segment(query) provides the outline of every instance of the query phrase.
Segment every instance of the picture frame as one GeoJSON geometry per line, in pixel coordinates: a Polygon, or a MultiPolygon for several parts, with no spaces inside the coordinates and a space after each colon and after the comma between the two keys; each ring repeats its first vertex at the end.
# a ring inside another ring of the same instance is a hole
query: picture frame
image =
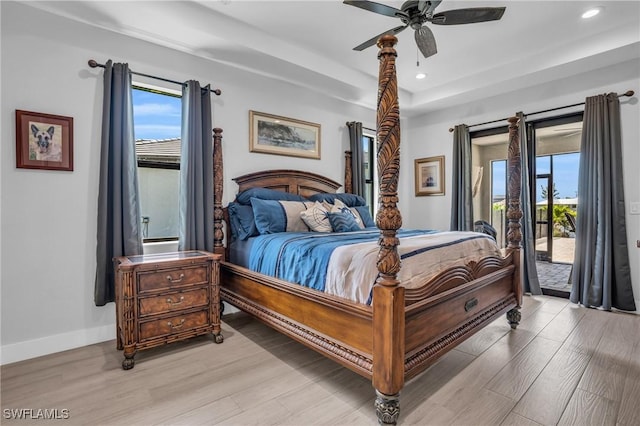
{"type": "Polygon", "coordinates": [[[415,195],[418,196],[445,195],[445,175],[444,171],[445,163],[445,156],[435,156],[415,160],[415,195]]]}
{"type": "Polygon", "coordinates": [[[73,118],[64,116],[21,110],[16,110],[15,116],[16,120],[16,168],[73,171],[73,118]]]}
{"type": "Polygon", "coordinates": [[[315,159],[321,159],[321,124],[254,111],[249,111],[250,133],[250,152],[263,153],[315,159]]]}

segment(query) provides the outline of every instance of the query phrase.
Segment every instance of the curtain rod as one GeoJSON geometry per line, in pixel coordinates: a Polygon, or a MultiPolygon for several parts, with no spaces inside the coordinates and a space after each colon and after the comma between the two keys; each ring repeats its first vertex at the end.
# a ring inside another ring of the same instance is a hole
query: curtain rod
{"type": "MultiPolygon", "coordinates": [[[[365,130],[370,130],[368,131],[376,132],[376,129],[374,129],[362,126],[364,127],[361,127],[365,130]]],[[[346,122],[347,127],[351,122],[346,122]]]]}
{"type": "MultiPolygon", "coordinates": [[[[568,105],[530,113],[523,115],[526,117],[533,115],[554,111],[567,108],[578,106],[585,105],[585,102],[575,103],[577,104],[568,105]]],[[[504,119],[499,119],[485,122],[471,125],[466,127],[473,127],[504,121],[505,121],[509,118],[502,118],[504,119]]],[[[629,97],[633,96],[635,93],[633,90],[629,90],[624,93],[617,96],[619,97],[624,96],[629,97]]],[[[449,132],[453,132],[455,128],[449,128],[449,132]]]]}
{"type": "MultiPolygon", "coordinates": [[[[167,82],[176,84],[181,86],[185,83],[177,81],[164,78],[147,74],[131,71],[130,70],[131,74],[138,75],[167,82]]],[[[105,68],[105,65],[97,63],[95,60],[91,59],[88,61],[88,65],[92,68],[98,67],[105,68]]],[[[221,95],[221,89],[208,89],[212,92],[217,95],[221,95]]]]}

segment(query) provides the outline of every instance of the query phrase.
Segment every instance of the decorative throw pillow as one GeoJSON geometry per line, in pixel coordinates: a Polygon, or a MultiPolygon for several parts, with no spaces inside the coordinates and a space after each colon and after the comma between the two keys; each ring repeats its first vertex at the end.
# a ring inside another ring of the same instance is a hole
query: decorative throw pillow
{"type": "Polygon", "coordinates": [[[336,200],[339,200],[349,207],[361,206],[365,206],[366,202],[364,198],[360,196],[355,194],[343,193],[317,193],[319,194],[314,194],[308,197],[309,200],[314,201],[324,201],[334,205],[336,200]]]}
{"type": "Polygon", "coordinates": [[[301,218],[300,213],[308,208],[312,204],[298,201],[287,201],[263,200],[253,197],[250,200],[255,220],[256,227],[260,234],[266,234],[282,232],[307,232],[310,230],[301,218]]]}
{"type": "Polygon", "coordinates": [[[359,231],[361,228],[356,221],[352,213],[348,211],[344,211],[340,212],[329,212],[328,217],[334,232],[346,232],[359,231]]]}
{"type": "Polygon", "coordinates": [[[255,224],[253,210],[251,206],[243,205],[233,202],[228,205],[229,217],[233,235],[240,240],[245,240],[249,238],[260,234],[255,224]]]}
{"type": "Polygon", "coordinates": [[[332,232],[332,227],[328,217],[328,209],[321,202],[317,201],[309,208],[300,213],[302,219],[311,230],[317,232],[332,232]]]}
{"type": "Polygon", "coordinates": [[[264,200],[291,201],[308,201],[305,198],[297,194],[293,194],[282,191],[266,188],[262,188],[251,188],[239,193],[236,197],[236,202],[245,205],[250,205],[251,198],[256,198],[264,200]]]}
{"type": "Polygon", "coordinates": [[[359,215],[362,222],[363,226],[367,228],[370,227],[375,227],[377,226],[371,215],[370,211],[369,206],[358,206],[354,207],[351,207],[352,212],[355,210],[359,215]]]}
{"type": "Polygon", "coordinates": [[[353,207],[351,208],[347,206],[339,199],[335,199],[332,207],[329,211],[334,213],[339,212],[343,212],[350,213],[354,218],[359,227],[362,229],[365,227],[361,219],[358,211],[353,207]]]}

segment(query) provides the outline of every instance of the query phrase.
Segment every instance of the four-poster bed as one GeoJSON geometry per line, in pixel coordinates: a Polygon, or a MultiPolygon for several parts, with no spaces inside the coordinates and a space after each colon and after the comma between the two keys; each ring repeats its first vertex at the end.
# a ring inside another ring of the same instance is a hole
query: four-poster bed
{"type": "MultiPolygon", "coordinates": [[[[379,200],[376,224],[379,229],[377,265],[378,277],[373,288],[371,305],[358,303],[255,272],[229,261],[228,247],[224,246],[223,222],[228,218],[222,203],[222,170],[221,129],[214,130],[215,200],[215,252],[225,256],[220,272],[221,298],[285,334],[371,380],[376,392],[376,413],[381,424],[395,424],[399,415],[399,393],[405,382],[426,369],[445,353],[505,312],[513,329],[520,320],[519,308],[522,300],[520,261],[520,166],[517,121],[510,118],[508,239],[507,256],[488,256],[443,271],[416,288],[405,288],[397,277],[401,267],[398,233],[402,220],[397,205],[400,134],[394,46],[397,40],[388,34],[378,41],[380,65],[377,120],[379,200]]],[[[342,185],[332,180],[314,173],[291,170],[273,170],[249,174],[233,179],[239,186],[238,193],[253,188],[269,188],[306,197],[319,193],[334,193],[342,185]]]]}

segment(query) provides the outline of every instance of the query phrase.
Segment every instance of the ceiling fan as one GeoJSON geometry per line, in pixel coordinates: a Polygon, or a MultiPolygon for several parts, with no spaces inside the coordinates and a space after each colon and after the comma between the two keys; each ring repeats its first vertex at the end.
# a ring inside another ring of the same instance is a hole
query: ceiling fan
{"type": "Polygon", "coordinates": [[[376,13],[387,16],[399,18],[404,25],[393,28],[374,37],[357,46],[353,50],[361,51],[376,44],[379,37],[386,34],[397,34],[410,26],[415,32],[415,40],[418,48],[425,58],[437,53],[436,41],[431,30],[423,24],[427,22],[439,25],[454,25],[476,23],[497,20],[501,19],[506,7],[481,7],[450,10],[433,14],[436,8],[443,0],[427,1],[422,1],[413,0],[404,2],[400,9],[367,0],[344,0],[345,4],[355,6],[376,13]]]}

